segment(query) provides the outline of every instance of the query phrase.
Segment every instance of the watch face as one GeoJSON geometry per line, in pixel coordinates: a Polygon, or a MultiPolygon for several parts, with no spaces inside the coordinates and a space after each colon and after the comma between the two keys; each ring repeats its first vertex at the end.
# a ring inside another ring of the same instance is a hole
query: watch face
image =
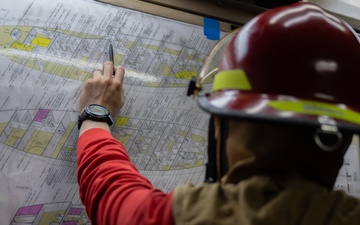
{"type": "Polygon", "coordinates": [[[89,105],[88,108],[91,113],[95,115],[102,116],[108,115],[109,114],[107,109],[99,105],[89,105]]]}

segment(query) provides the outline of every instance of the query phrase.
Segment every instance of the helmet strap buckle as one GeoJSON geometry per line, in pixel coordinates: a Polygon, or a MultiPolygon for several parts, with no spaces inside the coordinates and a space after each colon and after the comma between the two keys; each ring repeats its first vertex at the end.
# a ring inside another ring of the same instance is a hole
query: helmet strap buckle
{"type": "Polygon", "coordinates": [[[333,152],[337,150],[341,145],[343,140],[343,136],[341,132],[338,131],[338,128],[335,120],[327,116],[321,115],[323,116],[319,116],[318,121],[321,124],[320,128],[317,128],[314,134],[314,138],[315,142],[319,148],[325,151],[329,152],[333,152]],[[325,137],[335,139],[335,142],[330,143],[325,143],[324,138],[325,137]]]}

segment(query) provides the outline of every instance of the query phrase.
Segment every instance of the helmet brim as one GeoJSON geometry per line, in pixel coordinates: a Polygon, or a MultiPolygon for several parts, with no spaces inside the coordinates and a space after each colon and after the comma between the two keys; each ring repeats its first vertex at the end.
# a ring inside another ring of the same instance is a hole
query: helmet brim
{"type": "Polygon", "coordinates": [[[316,128],[320,128],[323,124],[321,118],[326,117],[330,118],[333,124],[340,131],[346,133],[353,133],[360,134],[360,111],[350,106],[342,104],[333,104],[325,102],[318,102],[295,98],[291,96],[286,96],[262,94],[236,90],[225,90],[214,92],[210,94],[204,94],[198,95],[197,101],[200,108],[213,115],[240,120],[253,121],[282,124],[286,125],[305,126],[316,128]]]}

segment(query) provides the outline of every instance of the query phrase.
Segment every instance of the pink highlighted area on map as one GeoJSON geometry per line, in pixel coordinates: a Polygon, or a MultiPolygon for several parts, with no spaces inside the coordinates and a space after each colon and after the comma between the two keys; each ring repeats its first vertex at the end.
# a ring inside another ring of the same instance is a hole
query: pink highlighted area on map
{"type": "Polygon", "coordinates": [[[35,206],[31,206],[19,208],[16,214],[16,216],[25,215],[31,215],[38,214],[40,211],[42,207],[42,205],[33,205],[35,206]]]}
{"type": "Polygon", "coordinates": [[[51,110],[45,109],[41,109],[43,110],[39,110],[36,115],[34,119],[35,122],[42,122],[48,115],[50,111],[51,110]]]}

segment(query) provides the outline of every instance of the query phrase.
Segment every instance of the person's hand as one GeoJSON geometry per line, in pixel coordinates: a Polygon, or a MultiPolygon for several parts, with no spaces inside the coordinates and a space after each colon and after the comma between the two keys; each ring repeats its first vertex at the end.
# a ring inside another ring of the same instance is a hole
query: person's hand
{"type": "Polygon", "coordinates": [[[124,103],[124,96],[123,81],[125,72],[124,68],[120,66],[115,68],[115,74],[113,77],[113,69],[114,67],[112,62],[108,61],[103,64],[103,75],[100,70],[93,73],[93,78],[88,79],[84,82],[80,96],[80,105],[79,109],[81,113],[87,105],[92,104],[98,104],[103,106],[107,108],[110,112],[113,118],[115,117],[123,105],[124,103]]]}

